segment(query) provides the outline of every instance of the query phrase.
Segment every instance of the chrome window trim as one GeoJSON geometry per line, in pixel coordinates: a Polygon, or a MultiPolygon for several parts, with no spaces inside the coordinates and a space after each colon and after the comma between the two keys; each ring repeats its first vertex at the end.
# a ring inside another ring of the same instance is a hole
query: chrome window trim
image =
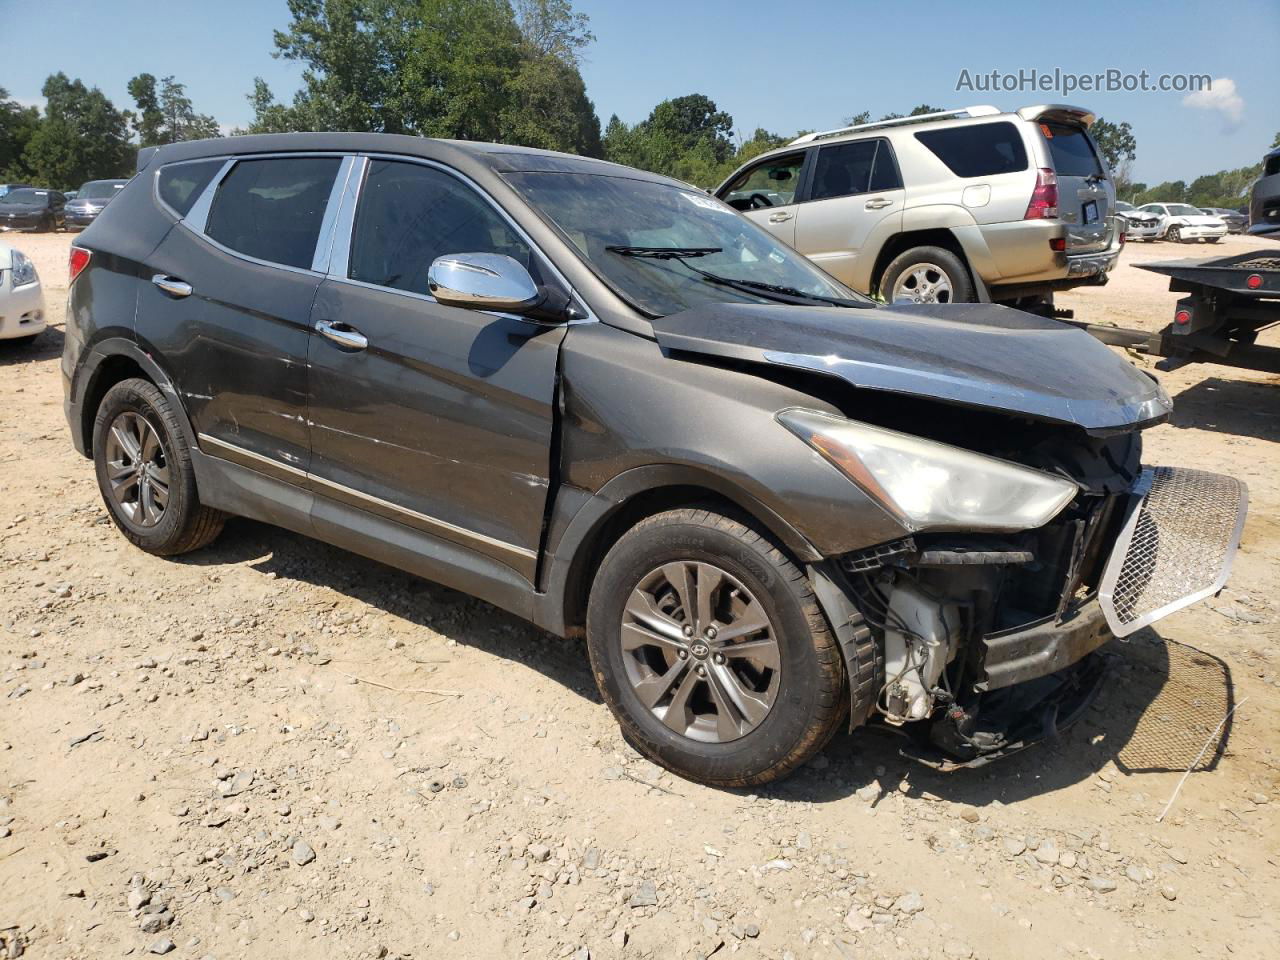
{"type": "MultiPolygon", "coordinates": [[[[567,326],[599,321],[588,302],[569,281],[554,261],[490,194],[472,179],[456,169],[438,161],[392,153],[362,153],[357,156],[365,162],[354,182],[356,187],[349,192],[349,208],[345,207],[339,219],[327,279],[433,303],[439,303],[431,294],[402,290],[348,277],[355,221],[368,172],[368,160],[380,160],[416,164],[433,168],[458,180],[473,191],[485,202],[516,232],[563,286],[573,300],[586,311],[587,316],[554,325],[567,326]]],[[[474,311],[494,316],[506,317],[540,325],[546,324],[520,315],[493,311],[474,311]]],[[[348,200],[344,194],[344,205],[348,200]]]]}
{"type": "Polygon", "coordinates": [[[536,551],[474,531],[422,513],[325,478],[204,433],[200,433],[197,438],[200,446],[231,454],[272,469],[278,469],[289,475],[345,495],[353,499],[379,506],[394,513],[416,520],[421,524],[508,552],[527,559],[536,559],[536,551]]]}
{"type": "Polygon", "coordinates": [[[325,272],[330,279],[345,279],[348,271],[355,216],[359,195],[362,191],[368,165],[368,157],[358,155],[353,158],[353,163],[346,189],[343,193],[336,219],[329,260],[325,272]]]}
{"type": "MultiPolygon", "coordinates": [[[[235,156],[225,160],[222,166],[206,186],[185,217],[180,217],[180,222],[202,235],[204,230],[211,207],[212,201],[218,187],[236,161],[235,156]]],[[[158,168],[157,173],[156,188],[158,193],[158,168]]]]}
{"type": "Polygon", "coordinates": [[[355,161],[353,156],[344,156],[339,166],[323,216],[312,261],[311,271],[321,274],[327,273],[334,239],[335,226],[355,161]]]}

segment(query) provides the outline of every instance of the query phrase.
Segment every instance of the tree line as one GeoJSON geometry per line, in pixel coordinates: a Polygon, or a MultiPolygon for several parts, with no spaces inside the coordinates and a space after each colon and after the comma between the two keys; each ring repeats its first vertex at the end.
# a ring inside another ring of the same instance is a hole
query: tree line
{"type": "MultiPolygon", "coordinates": [[[[734,118],[704,94],[694,93],[660,102],[644,120],[629,125],[614,114],[602,128],[579,69],[586,50],[594,40],[587,15],[574,11],[571,0],[287,0],[291,22],[274,36],[275,56],[303,65],[302,85],[289,102],[280,102],[263,79],[255,77],[248,95],[253,120],[229,135],[299,131],[352,130],[511,143],[602,158],[672,176],[702,187],[714,187],[739,165],[806,132],[783,135],[757,127],[748,137],[736,132],[734,118]]],[[[0,88],[0,180],[33,182],[69,190],[86,180],[130,175],[139,147],[222,135],[215,118],[197,112],[181,81],[141,72],[127,84],[133,107],[120,110],[97,88],[57,72],[44,83],[45,110],[21,106],[0,88]]],[[[1129,123],[1099,119],[1092,130],[1113,172],[1119,196],[1139,203],[1157,199],[1213,206],[1239,206],[1260,165],[1147,187],[1129,178],[1138,147],[1129,123]]],[[[922,103],[905,114],[884,114],[881,121],[936,112],[939,108],[922,103]]],[[[846,125],[871,122],[870,111],[848,114],[846,125]]]]}

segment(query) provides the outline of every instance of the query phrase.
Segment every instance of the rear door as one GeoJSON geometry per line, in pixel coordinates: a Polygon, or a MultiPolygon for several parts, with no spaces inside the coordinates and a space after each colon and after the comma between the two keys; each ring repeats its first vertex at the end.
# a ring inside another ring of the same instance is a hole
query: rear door
{"type": "Polygon", "coordinates": [[[898,233],[901,229],[905,190],[888,140],[875,138],[823,146],[817,149],[813,172],[804,203],[797,208],[794,246],[827,272],[846,283],[856,286],[858,276],[869,276],[870,268],[857,271],[856,262],[869,237],[881,233],[898,233]]]}
{"type": "Polygon", "coordinates": [[[779,239],[791,246],[795,245],[796,221],[800,191],[804,180],[807,152],[802,150],[795,153],[771,158],[748,168],[718,192],[717,196],[762,226],[779,239]]]}
{"type": "Polygon", "coordinates": [[[172,229],[149,260],[138,302],[137,333],[143,347],[165,362],[204,452],[295,482],[304,482],[311,451],[307,423],[306,362],[312,304],[323,275],[312,267],[339,171],[348,162],[339,156],[293,156],[173,164],[158,171],[157,195],[184,220],[172,229]]]}
{"type": "MultiPolygon", "coordinates": [[[[441,305],[428,293],[427,274],[434,259],[450,253],[505,253],[526,266],[538,283],[548,282],[550,271],[530,243],[495,204],[468,183],[440,165],[370,157],[354,175],[362,180],[349,243],[337,236],[329,276],[315,300],[310,356],[311,483],[317,494],[486,555],[533,579],[550,483],[557,361],[566,328],[507,315],[441,305]]],[[[312,515],[317,526],[345,521],[318,497],[312,515]]]]}
{"type": "Polygon", "coordinates": [[[1114,190],[1095,144],[1084,125],[1067,121],[1043,120],[1037,125],[1044,140],[1058,181],[1059,217],[1067,225],[1067,253],[1082,253],[1103,250],[1109,246],[1112,236],[1114,190]]]}

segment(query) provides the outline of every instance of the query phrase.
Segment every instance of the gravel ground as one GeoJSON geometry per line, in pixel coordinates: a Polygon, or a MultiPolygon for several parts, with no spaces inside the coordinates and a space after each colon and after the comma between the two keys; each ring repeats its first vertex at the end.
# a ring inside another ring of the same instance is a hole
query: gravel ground
{"type": "MultiPolygon", "coordinates": [[[[1173,422],[1149,432],[1147,460],[1230,472],[1251,484],[1252,509],[1231,586],[1221,595],[1109,649],[1113,669],[1097,704],[1067,736],[986,768],[943,775],[901,759],[891,738],[873,731],[842,737],[789,781],[758,793],[708,790],[673,778],[629,751],[594,690],[583,650],[479,602],[319,543],[252,522],[234,520],[212,548],[172,561],[135,551],[112,528],[88,465],[68,444],[59,371],[68,236],[5,237],[36,260],[55,325],[33,348],[0,350],[0,957],[319,957],[790,958],[1263,957],[1280,943],[1277,823],[1280,417],[1276,378],[1203,365],[1160,376],[1178,403],[1173,422]],[[1237,702],[1226,742],[1198,763],[1165,821],[1156,818],[1210,733],[1237,702]]],[[[1259,244],[1232,238],[1215,247],[1130,246],[1110,285],[1061,298],[1085,320],[1158,327],[1174,308],[1163,281],[1129,266],[1134,260],[1231,253],[1259,244]]]]}

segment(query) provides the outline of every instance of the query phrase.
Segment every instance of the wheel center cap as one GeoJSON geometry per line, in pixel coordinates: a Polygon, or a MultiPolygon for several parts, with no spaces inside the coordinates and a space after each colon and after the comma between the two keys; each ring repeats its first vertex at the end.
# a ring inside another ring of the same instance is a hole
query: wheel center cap
{"type": "Polygon", "coordinates": [[[690,647],[690,653],[695,659],[702,660],[706,659],[710,652],[709,646],[704,642],[699,640],[694,642],[690,647]]]}

